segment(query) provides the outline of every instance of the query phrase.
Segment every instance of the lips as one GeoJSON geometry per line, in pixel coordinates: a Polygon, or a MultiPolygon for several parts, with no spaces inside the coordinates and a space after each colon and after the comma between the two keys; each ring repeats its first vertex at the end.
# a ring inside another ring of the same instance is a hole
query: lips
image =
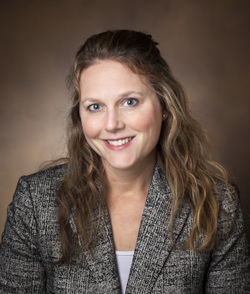
{"type": "Polygon", "coordinates": [[[117,146],[121,146],[126,144],[133,139],[133,137],[129,137],[127,138],[116,140],[106,140],[106,143],[107,141],[109,145],[117,146]]]}

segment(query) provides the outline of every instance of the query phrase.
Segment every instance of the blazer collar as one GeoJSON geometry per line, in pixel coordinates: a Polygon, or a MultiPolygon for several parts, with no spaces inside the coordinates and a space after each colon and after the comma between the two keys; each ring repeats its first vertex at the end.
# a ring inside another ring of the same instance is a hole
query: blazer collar
{"type": "MultiPolygon", "coordinates": [[[[159,164],[157,163],[148,194],[142,218],[132,265],[127,286],[127,293],[152,293],[152,289],[169,255],[173,248],[168,233],[168,226],[171,212],[173,196],[166,177],[159,164]]],[[[189,207],[183,204],[178,211],[178,219],[176,217],[173,232],[173,240],[176,241],[186,221],[190,211],[189,207]]]]}
{"type": "MultiPolygon", "coordinates": [[[[157,162],[150,186],[142,217],[132,264],[127,285],[126,293],[151,293],[158,276],[172,249],[172,245],[167,231],[172,207],[172,194],[168,182],[164,173],[157,162]]],[[[112,288],[112,293],[121,293],[118,271],[114,246],[113,242],[112,231],[108,210],[106,209],[104,215],[106,217],[101,216],[101,221],[105,223],[104,229],[100,232],[98,241],[95,248],[94,257],[85,251],[84,258],[89,268],[94,274],[97,280],[105,279],[109,289],[112,288]]],[[[188,217],[190,210],[188,206],[183,204],[178,211],[178,217],[175,221],[173,236],[174,241],[177,239],[188,217]]],[[[96,220],[99,218],[96,215],[96,220]]]]}

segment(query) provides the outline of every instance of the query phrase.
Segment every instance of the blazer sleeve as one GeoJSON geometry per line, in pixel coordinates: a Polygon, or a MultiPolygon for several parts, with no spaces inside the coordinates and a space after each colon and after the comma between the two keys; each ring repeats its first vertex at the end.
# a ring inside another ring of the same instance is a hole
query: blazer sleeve
{"type": "Polygon", "coordinates": [[[0,245],[0,293],[45,293],[45,284],[46,282],[45,271],[43,267],[37,246],[37,228],[32,198],[31,197],[27,177],[22,177],[19,181],[12,202],[9,206],[7,212],[7,219],[2,237],[2,242],[0,245]]]}
{"type": "MultiPolygon", "coordinates": [[[[234,191],[231,191],[232,201],[222,200],[221,205],[224,210],[228,213],[230,218],[232,218],[233,223],[229,221],[228,217],[223,213],[219,213],[218,226],[218,233],[217,231],[218,240],[217,244],[211,256],[211,260],[207,275],[205,293],[213,294],[228,293],[238,293],[242,294],[246,293],[250,293],[250,253],[249,242],[245,226],[240,200],[238,196],[238,188],[236,187],[234,191]]],[[[228,197],[226,188],[222,194],[228,197]]]]}

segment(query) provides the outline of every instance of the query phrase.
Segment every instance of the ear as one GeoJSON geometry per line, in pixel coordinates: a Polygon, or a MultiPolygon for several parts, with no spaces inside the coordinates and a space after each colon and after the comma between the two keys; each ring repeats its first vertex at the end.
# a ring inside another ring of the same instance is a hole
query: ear
{"type": "Polygon", "coordinates": [[[168,117],[168,113],[167,109],[164,109],[162,112],[162,121],[163,121],[168,117]]]}

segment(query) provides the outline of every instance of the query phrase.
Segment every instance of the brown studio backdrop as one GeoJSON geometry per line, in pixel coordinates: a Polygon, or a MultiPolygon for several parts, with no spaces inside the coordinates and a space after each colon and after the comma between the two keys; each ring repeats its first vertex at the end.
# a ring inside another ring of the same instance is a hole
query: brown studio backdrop
{"type": "Polygon", "coordinates": [[[221,161],[229,170],[234,180],[239,186],[248,230],[250,234],[250,200],[249,196],[250,184],[249,134],[250,126],[249,114],[250,104],[250,60],[249,56],[250,48],[249,32],[250,22],[250,2],[241,0],[183,1],[131,1],[103,1],[99,0],[87,1],[7,1],[0,5],[0,153],[0,235],[4,228],[7,206],[11,201],[19,176],[36,172],[42,162],[60,155],[64,149],[64,136],[68,105],[68,95],[65,85],[65,79],[69,65],[77,48],[92,34],[109,29],[122,28],[140,30],[150,33],[160,44],[160,49],[186,90],[190,100],[190,107],[211,135],[217,154],[221,161]]]}

